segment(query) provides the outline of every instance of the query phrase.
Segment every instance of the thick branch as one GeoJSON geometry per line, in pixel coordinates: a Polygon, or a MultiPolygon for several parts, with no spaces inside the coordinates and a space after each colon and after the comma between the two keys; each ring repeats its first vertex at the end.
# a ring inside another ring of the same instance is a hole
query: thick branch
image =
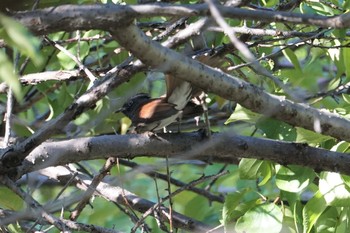
{"type": "Polygon", "coordinates": [[[326,111],[322,111],[303,104],[298,104],[275,95],[271,95],[254,85],[215,69],[207,66],[176,52],[161,46],[159,43],[152,41],[141,31],[134,24],[126,28],[116,28],[111,32],[118,41],[122,45],[129,50],[143,62],[148,65],[187,81],[191,82],[197,86],[207,91],[212,92],[226,99],[232,100],[251,110],[286,122],[294,126],[298,126],[340,139],[350,141],[350,121],[335,114],[326,111]]]}
{"type": "Polygon", "coordinates": [[[203,160],[211,159],[216,162],[221,162],[236,163],[241,157],[269,160],[282,164],[293,164],[305,166],[318,170],[332,171],[350,175],[350,157],[343,153],[333,152],[322,149],[310,147],[305,144],[277,141],[258,138],[224,134],[213,134],[211,139],[204,139],[200,133],[182,133],[180,134],[160,134],[160,138],[156,137],[151,137],[146,134],[138,135],[113,135],[73,139],[65,141],[51,142],[45,142],[34,150],[25,160],[23,164],[18,171],[20,175],[46,167],[59,165],[87,160],[106,158],[111,156],[115,157],[132,159],[137,156],[143,156],[168,157],[184,160],[198,159],[203,160]]]}
{"type": "MultiPolygon", "coordinates": [[[[199,16],[210,16],[207,4],[178,5],[158,4],[130,5],[117,5],[107,4],[105,5],[66,5],[27,12],[17,12],[14,17],[36,34],[41,35],[59,31],[67,31],[97,29],[108,30],[115,27],[125,26],[126,23],[138,18],[157,16],[176,16],[180,17],[199,16]]],[[[229,18],[251,20],[255,20],[267,22],[284,22],[298,24],[314,25],[321,27],[346,28],[350,26],[349,13],[344,14],[339,16],[329,17],[317,15],[311,15],[288,12],[259,10],[257,9],[251,10],[219,5],[218,7],[222,15],[229,18]]]]}
{"type": "Polygon", "coordinates": [[[94,104],[108,93],[115,87],[128,80],[144,66],[139,62],[132,66],[122,67],[116,72],[107,77],[106,76],[106,81],[92,88],[71,104],[64,112],[54,119],[48,122],[31,136],[22,142],[11,148],[5,148],[0,151],[1,160],[4,167],[1,172],[6,172],[6,168],[10,168],[17,165],[37,146],[47,139],[56,132],[60,130],[72,120],[74,119],[84,111],[94,106],[94,104]]]}

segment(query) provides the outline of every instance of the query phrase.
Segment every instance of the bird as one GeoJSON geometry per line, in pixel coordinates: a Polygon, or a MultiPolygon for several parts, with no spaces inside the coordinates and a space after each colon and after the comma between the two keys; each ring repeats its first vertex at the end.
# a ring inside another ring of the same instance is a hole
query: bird
{"type": "MultiPolygon", "coordinates": [[[[184,80],[177,78],[170,74],[165,74],[166,88],[166,95],[156,98],[151,98],[147,93],[139,93],[127,100],[121,108],[115,112],[121,112],[129,118],[132,122],[132,126],[134,126],[137,133],[141,133],[149,131],[154,132],[164,128],[182,117],[183,113],[192,115],[196,114],[200,115],[203,111],[203,109],[193,104],[190,100],[198,98],[203,93],[201,89],[184,80]]],[[[218,63],[217,59],[212,57],[207,58],[207,55],[199,56],[194,58],[208,65],[218,63]]]]}
{"type": "Polygon", "coordinates": [[[147,93],[139,93],[127,100],[125,104],[115,112],[121,112],[131,120],[136,132],[141,133],[149,131],[154,132],[164,128],[172,123],[177,121],[177,119],[181,117],[184,109],[192,97],[192,86],[189,82],[178,79],[178,80],[169,75],[166,75],[166,80],[167,90],[166,95],[156,98],[151,98],[147,93]]]}

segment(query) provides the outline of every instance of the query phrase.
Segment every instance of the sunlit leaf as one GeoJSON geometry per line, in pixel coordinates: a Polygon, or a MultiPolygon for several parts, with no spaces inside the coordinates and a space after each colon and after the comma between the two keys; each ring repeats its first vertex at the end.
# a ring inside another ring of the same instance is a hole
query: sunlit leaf
{"type": "Polygon", "coordinates": [[[287,166],[289,167],[281,166],[278,170],[276,174],[276,184],[279,189],[294,193],[296,193],[300,192],[306,188],[313,181],[315,177],[315,173],[312,169],[308,169],[308,168],[291,165],[287,166]]]}
{"type": "Polygon", "coordinates": [[[350,206],[350,193],[345,184],[344,181],[339,173],[329,172],[322,172],[320,177],[319,186],[320,193],[324,195],[324,200],[326,201],[327,205],[338,206],[350,206]]]}
{"type": "Polygon", "coordinates": [[[320,143],[327,140],[332,139],[332,137],[325,135],[320,134],[303,128],[297,127],[297,136],[296,141],[299,142],[306,142],[309,144],[316,143],[320,143]]]}
{"type": "Polygon", "coordinates": [[[80,59],[78,60],[83,60],[89,53],[90,50],[89,43],[85,42],[80,42],[79,44],[75,44],[68,47],[70,48],[67,48],[67,51],[60,51],[57,55],[57,57],[60,63],[64,69],[70,70],[79,65],[69,56],[65,53],[67,52],[76,57],[80,59]],[[79,55],[78,53],[79,51],[79,55]]]}
{"type": "Polygon", "coordinates": [[[305,233],[309,233],[317,220],[327,207],[326,201],[323,196],[320,192],[316,192],[316,194],[308,201],[303,210],[303,224],[304,228],[303,232],[305,233]]]}
{"type": "Polygon", "coordinates": [[[260,233],[278,233],[281,231],[282,227],[283,214],[279,206],[278,206],[273,203],[267,203],[265,204],[259,205],[246,212],[242,217],[238,219],[235,230],[238,232],[253,233],[259,232],[260,233]]]}
{"type": "MultiPolygon", "coordinates": [[[[336,227],[337,229],[338,221],[338,212],[336,208],[334,207],[329,207],[323,212],[317,220],[314,227],[317,233],[318,232],[335,232],[336,227]]],[[[342,231],[345,232],[347,231],[342,231]]]]}
{"type": "Polygon", "coordinates": [[[343,153],[347,151],[347,149],[348,151],[350,147],[350,143],[345,141],[341,141],[339,142],[331,148],[331,151],[341,152],[343,153]]]}
{"type": "Polygon", "coordinates": [[[253,112],[245,108],[238,104],[237,105],[235,109],[235,110],[227,120],[224,124],[228,124],[237,121],[242,121],[254,123],[261,117],[261,115],[253,112]]]}

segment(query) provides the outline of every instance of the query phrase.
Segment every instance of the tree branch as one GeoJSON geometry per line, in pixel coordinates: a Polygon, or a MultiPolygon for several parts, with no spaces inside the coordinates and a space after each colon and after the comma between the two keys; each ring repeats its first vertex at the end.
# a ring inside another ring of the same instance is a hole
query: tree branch
{"type": "Polygon", "coordinates": [[[49,213],[30,195],[22,190],[22,189],[6,176],[0,176],[0,182],[4,184],[26,202],[27,206],[32,209],[33,213],[37,216],[37,218],[43,217],[46,221],[53,225],[57,228],[61,230],[68,229],[81,231],[82,230],[89,232],[113,233],[118,233],[119,231],[106,228],[89,224],[84,224],[64,219],[60,219],[49,213]]]}
{"type": "MultiPolygon", "coordinates": [[[[24,161],[17,171],[19,176],[37,170],[47,167],[88,160],[107,158],[111,156],[121,158],[131,159],[135,157],[144,156],[160,157],[164,158],[167,156],[174,159],[189,160],[195,159],[204,160],[211,158],[215,162],[236,163],[242,157],[269,160],[283,165],[290,164],[300,165],[308,167],[318,170],[340,172],[344,174],[350,175],[350,157],[345,154],[308,146],[302,143],[296,143],[270,140],[266,139],[218,133],[213,134],[211,139],[204,139],[200,133],[182,133],[180,134],[159,134],[159,137],[153,137],[146,134],[116,135],[109,135],[94,137],[80,138],[63,141],[51,142],[45,142],[34,150],[30,154],[24,161]]],[[[165,166],[162,163],[158,166],[165,166]]]]}
{"type": "Polygon", "coordinates": [[[140,63],[135,62],[132,66],[122,66],[113,73],[105,77],[104,81],[89,90],[70,105],[64,112],[54,119],[48,122],[31,136],[20,143],[11,148],[7,148],[0,150],[0,155],[3,168],[1,172],[6,173],[8,169],[20,164],[23,159],[37,146],[47,139],[52,135],[59,130],[84,111],[93,107],[96,102],[112,90],[112,89],[128,80],[144,66],[140,63]]]}
{"type": "MultiPolygon", "coordinates": [[[[210,16],[207,4],[176,5],[170,4],[119,5],[106,4],[104,5],[65,5],[26,12],[18,12],[14,14],[14,18],[18,20],[36,34],[41,35],[59,31],[70,31],[79,30],[100,29],[108,31],[112,28],[123,26],[137,18],[167,16],[187,17],[194,16],[210,16]]],[[[255,9],[253,10],[220,5],[218,9],[224,17],[235,19],[255,20],[267,22],[282,22],[298,24],[312,25],[327,28],[327,27],[336,28],[346,28],[350,26],[350,13],[331,17],[321,16],[279,11],[271,11],[255,9]]]]}
{"type": "Polygon", "coordinates": [[[140,30],[134,24],[124,28],[118,27],[114,28],[111,32],[113,36],[117,39],[119,43],[129,50],[144,63],[163,72],[172,74],[175,77],[183,79],[190,82],[206,91],[214,93],[226,99],[235,101],[247,108],[258,113],[281,120],[294,126],[298,126],[340,139],[350,141],[350,121],[335,114],[326,111],[322,111],[304,104],[299,104],[275,95],[270,94],[266,92],[254,85],[198,62],[174,51],[161,46],[159,43],[152,41],[140,30]]]}
{"type": "MultiPolygon", "coordinates": [[[[124,189],[117,186],[114,186],[104,182],[100,182],[96,189],[96,194],[106,199],[107,200],[131,207],[135,210],[139,212],[144,213],[157,204],[146,199],[141,198],[138,196],[124,189]]],[[[182,229],[189,230],[197,232],[205,232],[211,228],[209,226],[193,219],[183,215],[177,212],[173,212],[173,219],[174,227],[182,229]]],[[[92,180],[84,175],[80,174],[79,177],[83,182],[85,187],[82,186],[78,188],[86,189],[91,184],[92,180]]],[[[161,216],[163,220],[167,219],[164,213],[169,213],[169,209],[162,206],[161,216]]]]}

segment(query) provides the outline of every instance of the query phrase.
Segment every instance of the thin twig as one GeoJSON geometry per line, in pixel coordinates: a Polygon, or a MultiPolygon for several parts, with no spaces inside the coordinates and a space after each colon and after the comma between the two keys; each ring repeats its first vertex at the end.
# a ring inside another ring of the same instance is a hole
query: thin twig
{"type": "Polygon", "coordinates": [[[240,51],[243,55],[257,72],[269,78],[287,93],[291,98],[297,102],[303,101],[305,96],[301,96],[301,92],[295,92],[293,91],[279,79],[273,75],[259,64],[257,60],[253,54],[244,43],[237,38],[234,31],[227,23],[221,14],[219,10],[213,1],[214,0],[206,0],[209,6],[209,8],[213,17],[216,21],[220,27],[222,27],[225,33],[229,38],[231,42],[236,48],[239,52],[240,51]]]}
{"type": "MultiPolygon", "coordinates": [[[[161,229],[165,232],[168,232],[167,228],[163,222],[161,218],[161,215],[157,213],[161,213],[161,208],[158,208],[156,212],[155,210],[155,214],[154,216],[157,223],[160,229],[161,229]]],[[[154,183],[155,183],[155,187],[158,203],[160,200],[159,189],[157,179],[157,177],[153,177],[154,183]]]]}
{"type": "Polygon", "coordinates": [[[10,88],[8,89],[7,98],[7,107],[5,121],[5,129],[4,144],[5,146],[9,146],[9,144],[11,133],[11,122],[12,116],[11,118],[13,107],[13,96],[12,89],[10,88]]]}
{"type": "MultiPolygon", "coordinates": [[[[140,223],[139,219],[133,209],[125,194],[125,190],[123,185],[123,181],[121,181],[120,184],[121,190],[121,194],[124,204],[133,215],[135,217],[133,218],[132,219],[135,224],[141,224],[138,226],[141,226],[143,231],[148,232],[150,232],[150,228],[148,226],[145,222],[140,223]],[[138,221],[135,221],[136,220],[138,221]]],[[[117,171],[118,171],[120,178],[121,176],[120,171],[120,167],[119,158],[117,158],[117,171]]]]}
{"type": "MultiPolygon", "coordinates": [[[[154,171],[154,169],[150,169],[146,168],[146,169],[141,168],[146,166],[141,166],[134,162],[126,160],[120,159],[119,160],[120,164],[130,167],[135,168],[139,171],[153,178],[161,179],[162,180],[167,181],[169,176],[154,171]]],[[[195,187],[189,187],[188,191],[191,191],[195,193],[203,196],[207,198],[210,202],[215,201],[220,203],[224,203],[224,198],[221,196],[215,195],[203,189],[202,189],[195,187]]],[[[169,177],[170,179],[170,183],[175,186],[182,187],[186,185],[187,184],[183,182],[172,177],[169,177]]]]}
{"type": "Polygon", "coordinates": [[[45,40],[51,44],[69,57],[78,65],[80,70],[83,70],[86,74],[88,78],[89,78],[91,83],[90,85],[91,87],[93,83],[94,84],[97,79],[92,73],[85,65],[81,63],[79,58],[75,56],[62,46],[56,43],[50,39],[46,36],[44,36],[45,40]]]}
{"type": "MultiPolygon", "coordinates": [[[[210,189],[218,179],[220,177],[213,179],[212,180],[204,189],[204,190],[209,191],[210,189]]],[[[219,171],[218,173],[221,173],[222,172],[227,168],[228,164],[225,164],[219,171]]]]}
{"type": "Polygon", "coordinates": [[[171,190],[171,183],[170,181],[171,177],[171,173],[169,169],[169,160],[167,155],[166,157],[166,171],[168,179],[167,180],[167,187],[169,195],[169,227],[170,232],[173,232],[173,227],[172,214],[173,204],[171,196],[172,195],[171,190]]]}
{"type": "Polygon", "coordinates": [[[88,187],[81,200],[72,212],[70,216],[71,221],[72,220],[76,220],[79,216],[82,211],[89,202],[89,201],[91,197],[94,193],[96,189],[96,188],[102,180],[109,172],[112,167],[117,163],[116,158],[110,157],[105,163],[103,167],[101,169],[98,175],[96,175],[93,179],[91,183],[88,187]]]}
{"type": "Polygon", "coordinates": [[[172,197],[180,193],[185,190],[186,190],[190,187],[195,186],[208,180],[214,179],[221,176],[228,174],[228,171],[225,171],[214,175],[208,176],[202,176],[202,177],[187,184],[187,185],[180,188],[175,191],[170,195],[167,196],[163,198],[157,203],[146,211],[139,220],[139,221],[132,229],[132,231],[135,231],[140,224],[160,206],[167,200],[172,197]]]}
{"type": "MultiPolygon", "coordinates": [[[[8,91],[7,92],[7,100],[6,119],[5,117],[6,122],[5,127],[4,144],[5,146],[9,146],[10,143],[9,143],[11,135],[12,117],[14,100],[13,97],[13,90],[9,87],[8,91]]],[[[14,68],[13,72],[16,73],[17,68],[19,64],[20,53],[13,53],[15,54],[14,63],[14,68]]]]}
{"type": "Polygon", "coordinates": [[[119,231],[114,230],[101,227],[89,224],[83,224],[63,219],[60,219],[47,212],[32,196],[22,190],[19,186],[6,176],[0,176],[0,182],[2,183],[10,189],[26,202],[28,206],[33,210],[32,214],[36,213],[39,216],[43,217],[46,221],[53,225],[60,230],[66,232],[67,229],[74,230],[79,230],[79,231],[83,230],[88,232],[92,232],[111,233],[118,233],[119,231]]]}

